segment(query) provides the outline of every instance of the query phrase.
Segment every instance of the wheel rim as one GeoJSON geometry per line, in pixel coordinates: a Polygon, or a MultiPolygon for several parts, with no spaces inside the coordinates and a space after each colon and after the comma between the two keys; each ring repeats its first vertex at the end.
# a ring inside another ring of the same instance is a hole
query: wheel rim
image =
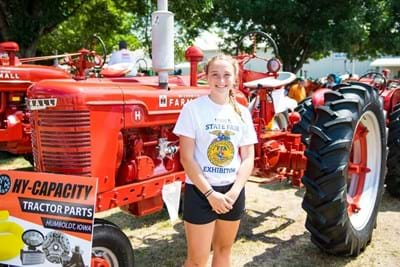
{"type": "Polygon", "coordinates": [[[357,125],[353,140],[350,156],[348,172],[347,191],[347,195],[348,213],[352,224],[355,229],[360,230],[364,228],[369,221],[375,205],[380,182],[382,153],[381,137],[378,120],[373,112],[369,111],[362,116],[357,125]]]}
{"type": "Polygon", "coordinates": [[[101,257],[105,259],[109,264],[110,267],[119,267],[118,259],[117,258],[115,254],[110,249],[105,247],[97,246],[98,247],[93,247],[92,250],[97,257],[101,257]]]}

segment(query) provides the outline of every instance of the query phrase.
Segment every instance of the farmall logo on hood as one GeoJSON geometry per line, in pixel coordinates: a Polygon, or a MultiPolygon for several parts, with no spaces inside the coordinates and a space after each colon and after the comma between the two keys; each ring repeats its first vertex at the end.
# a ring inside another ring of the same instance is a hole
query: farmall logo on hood
{"type": "Polygon", "coordinates": [[[27,104],[28,102],[28,108],[31,110],[43,110],[47,108],[48,107],[55,107],[57,104],[57,99],[55,98],[50,98],[48,99],[28,99],[27,104]]]}
{"type": "Polygon", "coordinates": [[[8,71],[0,71],[0,79],[7,80],[19,80],[20,78],[18,74],[19,73],[15,73],[8,71]]]}

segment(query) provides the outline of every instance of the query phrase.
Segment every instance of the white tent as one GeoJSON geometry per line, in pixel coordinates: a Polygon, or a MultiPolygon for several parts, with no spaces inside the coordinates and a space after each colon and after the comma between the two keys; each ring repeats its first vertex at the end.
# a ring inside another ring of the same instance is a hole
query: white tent
{"type": "Polygon", "coordinates": [[[389,78],[396,78],[400,77],[400,57],[389,57],[387,58],[380,58],[373,61],[370,65],[377,68],[377,71],[380,71],[385,68],[390,70],[389,78]]]}
{"type": "Polygon", "coordinates": [[[391,58],[381,58],[374,60],[371,64],[371,66],[376,67],[400,67],[400,57],[395,57],[391,58]]]}

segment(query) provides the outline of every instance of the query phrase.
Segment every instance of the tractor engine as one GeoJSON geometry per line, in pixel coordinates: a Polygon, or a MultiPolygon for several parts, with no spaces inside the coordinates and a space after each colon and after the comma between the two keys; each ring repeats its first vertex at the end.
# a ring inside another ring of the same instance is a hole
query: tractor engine
{"type": "Polygon", "coordinates": [[[161,126],[157,126],[139,129],[128,129],[123,131],[123,150],[118,152],[122,154],[121,166],[119,166],[117,178],[116,182],[117,186],[122,185],[129,184],[134,182],[146,180],[150,178],[181,170],[179,160],[176,154],[179,150],[177,138],[172,133],[173,125],[163,125],[161,126]]]}

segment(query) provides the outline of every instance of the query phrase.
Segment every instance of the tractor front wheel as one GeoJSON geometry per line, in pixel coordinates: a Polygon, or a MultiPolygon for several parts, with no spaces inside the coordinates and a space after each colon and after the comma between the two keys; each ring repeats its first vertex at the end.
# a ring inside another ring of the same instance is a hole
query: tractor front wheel
{"type": "Polygon", "coordinates": [[[358,255],[366,246],[370,242],[375,224],[383,190],[387,151],[386,144],[386,131],[383,110],[377,91],[370,86],[359,83],[355,83],[351,85],[340,85],[337,90],[325,93],[325,104],[316,108],[315,122],[310,126],[310,143],[306,152],[307,166],[303,180],[306,190],[302,205],[307,214],[306,227],[310,232],[312,242],[325,252],[338,255],[358,255]]]}
{"type": "Polygon", "coordinates": [[[126,235],[114,224],[108,222],[104,220],[97,220],[96,218],[94,225],[93,239],[92,252],[92,257],[97,257],[102,259],[106,261],[109,267],[124,267],[128,266],[133,267],[134,265],[134,256],[132,247],[130,242],[126,235]]]}

